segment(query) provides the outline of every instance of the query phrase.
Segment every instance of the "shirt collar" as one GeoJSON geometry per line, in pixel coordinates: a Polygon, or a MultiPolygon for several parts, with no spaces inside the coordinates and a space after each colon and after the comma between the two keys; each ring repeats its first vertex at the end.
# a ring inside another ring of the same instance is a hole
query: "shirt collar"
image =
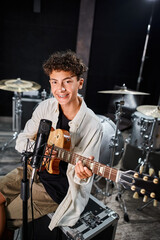
{"type": "MultiPolygon", "coordinates": [[[[70,125],[74,124],[77,128],[79,127],[86,113],[86,109],[87,107],[82,97],[81,100],[81,104],[80,108],[78,112],[74,118],[74,119],[69,122],[69,126],[70,125]]],[[[55,109],[56,114],[58,111],[59,113],[59,104],[56,98],[55,97],[55,101],[57,105],[55,109]]]]}
{"type": "Polygon", "coordinates": [[[78,112],[74,118],[74,119],[70,121],[70,124],[75,124],[77,128],[79,127],[81,123],[84,118],[84,117],[86,114],[86,109],[87,107],[82,97],[81,100],[82,102],[80,108],[78,112]]]}

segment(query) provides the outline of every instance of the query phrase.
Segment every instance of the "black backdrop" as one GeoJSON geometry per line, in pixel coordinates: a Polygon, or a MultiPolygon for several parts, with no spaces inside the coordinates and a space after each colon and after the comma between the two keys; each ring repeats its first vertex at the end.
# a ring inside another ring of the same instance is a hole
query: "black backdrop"
{"type": "MultiPolygon", "coordinates": [[[[0,65],[0,79],[13,79],[19,77],[25,80],[30,80],[38,83],[49,92],[49,85],[47,79],[42,70],[42,62],[53,52],[57,50],[76,49],[78,23],[80,4],[80,0],[46,0],[41,0],[41,8],[40,13],[33,12],[33,0],[23,1],[18,0],[12,1],[5,0],[0,9],[1,14],[0,27],[1,31],[0,44],[0,54],[1,58],[0,65]]],[[[116,84],[121,86],[124,82],[128,88],[135,90],[137,82],[148,24],[151,12],[153,2],[148,0],[97,0],[96,2],[89,67],[86,92],[86,99],[87,105],[93,109],[96,113],[105,114],[107,111],[108,104],[111,96],[106,94],[100,94],[96,92],[99,90],[113,89],[116,84]]],[[[160,49],[159,45],[160,41],[160,2],[157,0],[155,6],[146,56],[147,56],[144,67],[143,74],[143,80],[140,86],[140,91],[152,93],[151,95],[144,98],[143,104],[155,105],[158,103],[159,95],[159,61],[160,49]]],[[[12,116],[12,100],[13,92],[0,90],[0,116],[12,116]]]]}
{"type": "MultiPolygon", "coordinates": [[[[145,40],[147,32],[147,28],[152,10],[153,2],[145,0],[122,0],[120,1],[112,0],[106,1],[97,1],[95,16],[95,22],[93,34],[92,47],[90,59],[90,71],[86,97],[86,99],[89,106],[99,113],[106,113],[108,104],[108,103],[112,95],[101,94],[97,94],[97,90],[106,90],[113,89],[115,84],[121,86],[124,82],[128,88],[136,90],[137,81],[138,77],[145,40]]],[[[139,90],[145,92],[151,93],[151,95],[144,98],[142,104],[152,104],[157,105],[160,92],[159,75],[160,77],[159,68],[159,59],[160,49],[159,45],[160,41],[160,5],[157,0],[154,9],[153,19],[146,54],[146,58],[143,70],[143,79],[139,90]]]]}

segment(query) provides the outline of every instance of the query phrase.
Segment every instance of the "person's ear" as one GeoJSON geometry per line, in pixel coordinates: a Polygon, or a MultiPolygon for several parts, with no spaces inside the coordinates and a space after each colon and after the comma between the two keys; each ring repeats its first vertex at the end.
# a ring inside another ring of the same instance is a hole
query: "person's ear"
{"type": "Polygon", "coordinates": [[[83,77],[82,79],[81,77],[79,80],[79,89],[82,89],[84,81],[83,77]]]}

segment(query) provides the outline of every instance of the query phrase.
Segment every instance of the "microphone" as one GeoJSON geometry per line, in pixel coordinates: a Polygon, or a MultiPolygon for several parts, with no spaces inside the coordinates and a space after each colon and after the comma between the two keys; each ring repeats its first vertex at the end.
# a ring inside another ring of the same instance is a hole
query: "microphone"
{"type": "Polygon", "coordinates": [[[39,168],[42,161],[45,150],[46,144],[48,140],[49,135],[51,130],[52,122],[50,120],[42,119],[41,119],[39,127],[37,134],[37,138],[36,139],[32,157],[31,165],[33,169],[32,174],[32,180],[33,182],[35,171],[38,167],[39,168]]]}

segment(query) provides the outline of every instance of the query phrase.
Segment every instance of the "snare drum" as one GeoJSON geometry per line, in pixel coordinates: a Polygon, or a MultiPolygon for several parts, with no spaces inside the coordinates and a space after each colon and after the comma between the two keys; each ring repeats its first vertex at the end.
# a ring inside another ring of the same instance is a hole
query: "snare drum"
{"type": "MultiPolygon", "coordinates": [[[[103,164],[110,165],[111,161],[113,146],[113,139],[115,136],[116,125],[115,124],[112,120],[106,117],[101,115],[97,115],[100,119],[101,124],[102,122],[103,132],[102,143],[101,145],[99,162],[103,164]]],[[[120,131],[118,130],[115,152],[114,157],[113,166],[117,165],[121,158],[123,153],[124,147],[124,142],[123,137],[120,131]]]]}
{"type": "MultiPolygon", "coordinates": [[[[130,144],[139,148],[142,149],[144,145],[146,140],[149,138],[152,131],[152,127],[154,122],[154,118],[152,117],[147,116],[137,111],[136,112],[132,114],[132,130],[131,135],[130,144]]],[[[160,149],[160,119],[158,118],[151,140],[153,145],[153,149],[157,150],[160,149]]]]}

